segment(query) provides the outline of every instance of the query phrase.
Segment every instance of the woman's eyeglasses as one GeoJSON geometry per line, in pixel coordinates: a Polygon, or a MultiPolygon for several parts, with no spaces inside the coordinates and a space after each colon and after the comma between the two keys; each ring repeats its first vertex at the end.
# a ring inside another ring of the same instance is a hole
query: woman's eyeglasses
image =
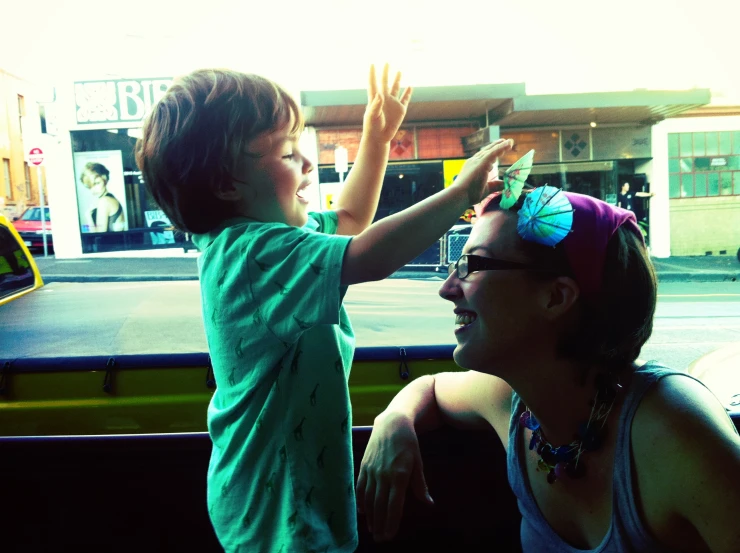
{"type": "Polygon", "coordinates": [[[529,264],[491,258],[468,254],[464,254],[457,261],[448,265],[448,276],[456,272],[459,279],[464,280],[470,274],[477,271],[496,270],[526,270],[544,272],[552,272],[552,271],[529,264]]]}

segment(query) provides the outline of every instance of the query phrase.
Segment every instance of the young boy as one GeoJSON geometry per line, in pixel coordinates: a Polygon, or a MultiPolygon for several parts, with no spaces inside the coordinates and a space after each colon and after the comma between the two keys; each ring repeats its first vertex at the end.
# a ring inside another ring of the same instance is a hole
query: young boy
{"type": "Polygon", "coordinates": [[[208,425],[213,447],[208,474],[208,509],[218,538],[227,552],[352,552],[357,546],[351,441],[351,411],[347,383],[354,350],[354,334],[342,302],[347,285],[383,279],[420,254],[454,224],[462,212],[487,194],[487,176],[496,158],[511,147],[507,140],[491,145],[468,161],[453,186],[399,213],[372,224],[391,143],[404,117],[411,89],[399,97],[400,74],[389,89],[387,66],[378,91],[373,68],[370,73],[369,100],[359,152],[333,212],[307,214],[304,192],[313,166],[297,147],[303,123],[299,107],[283,89],[263,77],[222,70],[199,70],[175,82],[145,121],[136,156],[150,192],[178,229],[189,232],[202,254],[199,259],[203,318],[217,386],[208,410],[208,425]]]}

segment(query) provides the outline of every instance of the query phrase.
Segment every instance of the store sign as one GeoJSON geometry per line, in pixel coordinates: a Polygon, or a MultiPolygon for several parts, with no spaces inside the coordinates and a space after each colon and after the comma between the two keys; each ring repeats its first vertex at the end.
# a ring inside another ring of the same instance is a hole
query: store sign
{"type": "Polygon", "coordinates": [[[78,124],[96,124],[114,122],[140,122],[154,105],[164,94],[172,82],[172,78],[94,81],[75,82],[76,120],[78,124]]]}
{"type": "Polygon", "coordinates": [[[491,125],[480,130],[470,135],[461,138],[464,152],[469,153],[475,152],[484,146],[493,142],[500,138],[500,128],[497,126],[491,125]]]}
{"type": "MultiPolygon", "coordinates": [[[[592,160],[637,159],[647,159],[652,158],[651,143],[651,127],[647,125],[631,127],[618,127],[596,128],[591,130],[592,150],[592,160]]],[[[562,136],[565,140],[565,130],[562,136]]]]}

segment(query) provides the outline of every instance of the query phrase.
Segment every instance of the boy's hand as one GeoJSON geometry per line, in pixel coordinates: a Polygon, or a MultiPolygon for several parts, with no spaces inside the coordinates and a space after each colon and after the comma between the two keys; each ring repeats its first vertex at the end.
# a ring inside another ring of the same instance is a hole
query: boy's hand
{"type": "Polygon", "coordinates": [[[501,139],[486,146],[466,161],[461,171],[452,186],[463,188],[467,190],[470,205],[476,205],[485,197],[496,189],[500,187],[501,181],[488,178],[498,158],[513,147],[513,141],[506,139],[501,139]]]}
{"type": "Polygon", "coordinates": [[[376,143],[385,145],[389,143],[396,134],[406,114],[407,107],[412,93],[412,88],[408,87],[399,97],[401,73],[397,73],[392,86],[389,91],[388,80],[389,65],[385,64],[383,71],[380,90],[378,90],[374,64],[370,68],[368,94],[368,104],[364,117],[364,136],[376,143]]]}

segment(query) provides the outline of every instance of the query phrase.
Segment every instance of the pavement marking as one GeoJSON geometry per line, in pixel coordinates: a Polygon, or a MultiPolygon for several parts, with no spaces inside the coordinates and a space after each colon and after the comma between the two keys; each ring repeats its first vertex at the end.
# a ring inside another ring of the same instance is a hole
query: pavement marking
{"type": "Polygon", "coordinates": [[[655,325],[653,330],[723,330],[740,330],[740,325],[697,325],[675,326],[671,326],[655,325]]]}
{"type": "Polygon", "coordinates": [[[692,297],[740,297],[740,294],[730,293],[707,293],[705,294],[658,294],[657,297],[660,298],[669,298],[692,297]]]}

